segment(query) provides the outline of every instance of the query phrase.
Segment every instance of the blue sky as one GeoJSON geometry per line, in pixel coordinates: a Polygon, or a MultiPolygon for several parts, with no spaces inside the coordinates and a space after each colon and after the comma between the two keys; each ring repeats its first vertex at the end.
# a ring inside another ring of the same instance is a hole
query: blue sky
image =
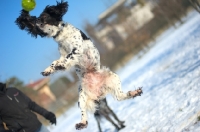
{"type": "MultiPolygon", "coordinates": [[[[0,6],[1,19],[0,22],[1,26],[0,31],[1,42],[0,43],[0,81],[4,81],[10,77],[15,76],[22,80],[25,84],[32,80],[34,81],[43,77],[40,73],[48,66],[50,65],[52,61],[59,58],[59,53],[57,49],[57,43],[51,38],[42,38],[38,37],[37,40],[26,33],[28,32],[20,30],[14,22],[19,15],[21,8],[22,10],[21,4],[21,0],[2,0],[0,6]]],[[[83,21],[86,20],[93,24],[97,22],[99,16],[102,12],[106,10],[107,5],[106,0],[68,0],[69,6],[67,14],[64,16],[63,20],[72,24],[79,29],[83,30],[83,21]]],[[[46,5],[55,5],[57,1],[53,0],[36,0],[36,8],[29,13],[34,16],[39,16],[41,12],[42,12],[46,5]]],[[[117,0],[109,0],[109,4],[117,0]]]]}

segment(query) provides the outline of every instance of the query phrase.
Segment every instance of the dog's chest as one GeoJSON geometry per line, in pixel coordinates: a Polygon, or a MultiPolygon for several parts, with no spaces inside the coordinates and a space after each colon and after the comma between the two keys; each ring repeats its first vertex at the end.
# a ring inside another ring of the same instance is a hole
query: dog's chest
{"type": "Polygon", "coordinates": [[[64,27],[62,31],[59,35],[55,40],[58,44],[59,51],[61,55],[65,55],[69,53],[75,48],[77,49],[78,48],[82,48],[82,39],[80,33],[77,29],[70,25],[67,25],[67,27],[64,27]]]}
{"type": "Polygon", "coordinates": [[[61,43],[58,43],[58,49],[59,51],[62,56],[66,56],[71,50],[72,49],[70,44],[67,44],[65,45],[61,43]],[[66,47],[66,45],[67,45],[67,46],[66,47]]]}

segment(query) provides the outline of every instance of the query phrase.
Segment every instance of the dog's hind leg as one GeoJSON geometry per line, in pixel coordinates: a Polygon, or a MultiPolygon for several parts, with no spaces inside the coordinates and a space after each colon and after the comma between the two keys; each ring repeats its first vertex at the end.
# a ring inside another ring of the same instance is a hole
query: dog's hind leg
{"type": "Polygon", "coordinates": [[[105,107],[106,111],[108,111],[109,114],[111,114],[121,127],[122,128],[126,127],[124,125],[125,121],[120,121],[118,117],[117,116],[113,111],[107,104],[107,102],[105,107]]]}
{"type": "Polygon", "coordinates": [[[75,125],[77,126],[75,126],[77,130],[80,130],[87,127],[88,124],[87,119],[86,104],[87,106],[86,102],[87,104],[87,97],[81,87],[80,85],[79,90],[79,100],[78,104],[81,111],[81,122],[77,124],[75,125]]]}
{"type": "Polygon", "coordinates": [[[106,119],[107,120],[114,126],[116,126],[114,127],[118,130],[120,130],[120,127],[112,120],[113,119],[109,117],[109,113],[105,112],[107,111],[103,109],[104,110],[100,110],[100,114],[104,116],[106,119]]]}
{"type": "MultiPolygon", "coordinates": [[[[124,123],[126,122],[124,121],[120,121],[118,117],[117,116],[109,106],[107,102],[106,98],[104,99],[100,102],[104,105],[102,110],[103,112],[103,110],[107,112],[106,113],[111,115],[118,123],[120,125],[120,129],[125,127],[124,123]]],[[[100,108],[100,110],[101,110],[101,109],[100,108]]]]}
{"type": "Polygon", "coordinates": [[[106,88],[110,94],[111,93],[117,100],[123,100],[132,98],[138,96],[142,96],[140,95],[144,92],[142,92],[142,88],[140,88],[136,90],[127,92],[128,93],[124,93],[121,88],[121,82],[119,76],[116,74],[111,72],[110,77],[107,78],[109,79],[105,82],[107,82],[106,84],[106,88]]]}
{"type": "Polygon", "coordinates": [[[101,116],[98,111],[98,110],[94,113],[95,119],[96,119],[99,131],[99,132],[103,132],[102,131],[100,124],[100,117],[101,119],[100,115],[101,116]]]}

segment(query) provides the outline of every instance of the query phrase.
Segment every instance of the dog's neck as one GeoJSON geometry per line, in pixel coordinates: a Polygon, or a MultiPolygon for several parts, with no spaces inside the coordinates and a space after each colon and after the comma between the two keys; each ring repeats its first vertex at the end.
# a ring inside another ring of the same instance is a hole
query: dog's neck
{"type": "Polygon", "coordinates": [[[60,32],[61,32],[65,25],[65,23],[64,22],[60,22],[58,26],[59,30],[57,32],[53,37],[55,40],[58,35],[59,37],[60,32]]]}

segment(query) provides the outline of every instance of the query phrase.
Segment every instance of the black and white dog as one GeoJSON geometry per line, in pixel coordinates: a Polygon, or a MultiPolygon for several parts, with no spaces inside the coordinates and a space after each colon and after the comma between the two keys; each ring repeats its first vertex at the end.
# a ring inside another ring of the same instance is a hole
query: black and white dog
{"type": "Polygon", "coordinates": [[[142,95],[142,89],[140,88],[134,91],[130,91],[125,94],[121,89],[121,85],[119,77],[115,73],[111,72],[107,67],[100,66],[100,57],[99,53],[97,49],[89,38],[80,30],[68,23],[64,23],[62,20],[63,15],[67,12],[68,8],[68,3],[62,1],[57,3],[57,5],[50,6],[46,6],[46,7],[39,17],[29,15],[29,12],[22,10],[19,17],[17,18],[15,22],[21,30],[25,30],[34,37],[38,35],[42,37],[53,37],[58,44],[60,55],[61,55],[59,59],[52,62],[52,64],[48,67],[41,73],[43,76],[47,76],[59,70],[65,70],[74,67],[78,76],[80,81],[79,90],[79,106],[81,110],[81,122],[76,125],[76,129],[80,130],[81,129],[86,128],[88,123],[87,118],[87,111],[95,112],[97,104],[96,102],[106,97],[105,96],[109,93],[113,95],[117,100],[123,100],[142,95]]]}

